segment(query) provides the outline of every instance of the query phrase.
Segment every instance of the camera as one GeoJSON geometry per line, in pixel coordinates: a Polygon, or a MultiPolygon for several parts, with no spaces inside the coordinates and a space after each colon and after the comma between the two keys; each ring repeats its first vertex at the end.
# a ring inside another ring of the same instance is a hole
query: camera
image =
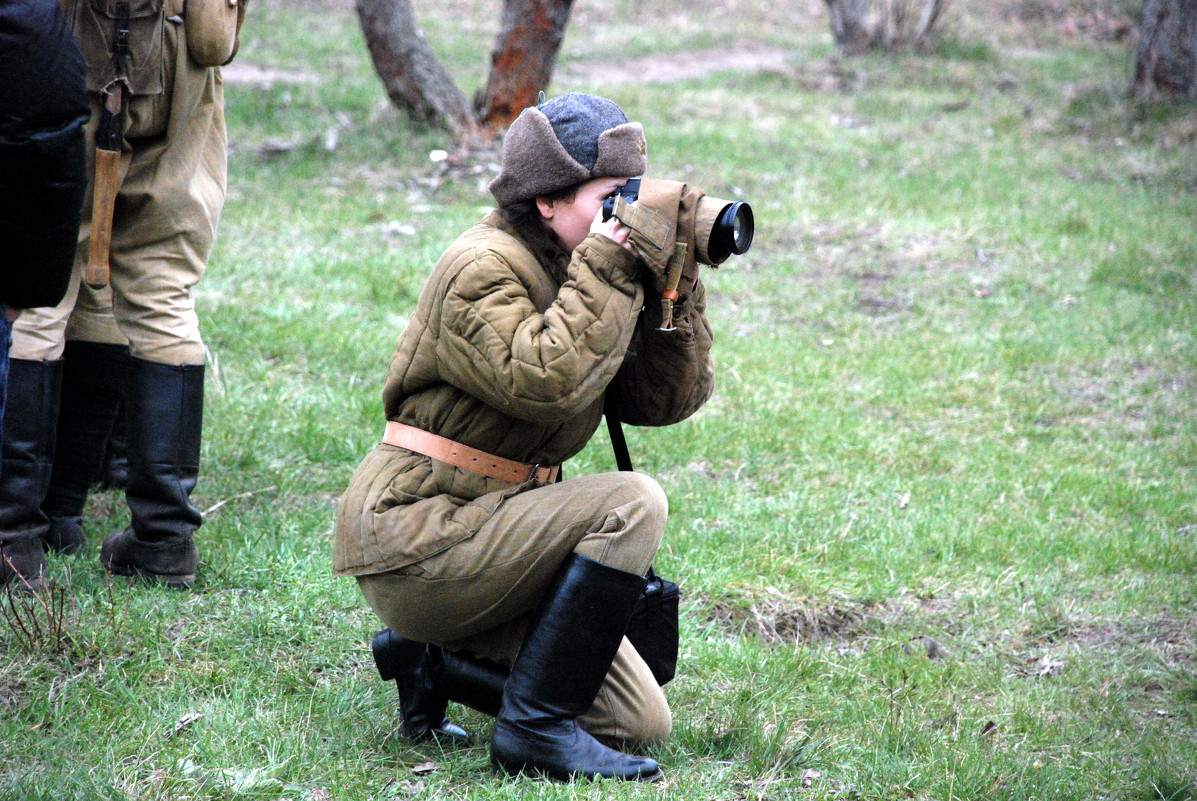
{"type": "MultiPolygon", "coordinates": [[[[698,262],[712,266],[719,265],[732,255],[740,255],[747,252],[752,243],[754,231],[754,217],[750,205],[743,201],[732,201],[700,195],[693,213],[693,231],[694,257],[698,262]]],[[[632,178],[605,199],[603,205],[603,220],[609,220],[615,213],[617,198],[622,197],[627,204],[634,204],[640,199],[642,179],[632,178]]]]}
{"type": "Polygon", "coordinates": [[[635,203],[639,195],[641,180],[640,178],[630,178],[625,185],[619,187],[603,201],[602,216],[603,221],[608,221],[614,215],[615,203],[617,198],[622,197],[629,203],[635,203]]]}

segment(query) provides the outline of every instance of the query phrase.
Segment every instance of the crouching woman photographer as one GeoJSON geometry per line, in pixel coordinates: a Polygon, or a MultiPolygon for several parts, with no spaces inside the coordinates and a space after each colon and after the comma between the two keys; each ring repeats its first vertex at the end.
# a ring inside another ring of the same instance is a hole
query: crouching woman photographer
{"type": "Polygon", "coordinates": [[[500,207],[460,236],[438,261],[393,355],[384,388],[386,436],[358,468],[339,508],[334,555],[336,573],[355,577],[365,598],[388,629],[374,642],[381,672],[399,683],[402,733],[411,738],[466,736],[444,716],[449,699],[497,716],[490,754],[495,769],[565,780],[601,777],[652,781],[661,775],[658,763],[605,745],[661,741],[671,730],[670,709],[651,672],[623,634],[666,526],[667,501],[657,482],[641,474],[620,472],[558,480],[560,465],[583,448],[600,423],[607,395],[624,420],[637,425],[669,425],[693,415],[712,392],[711,334],[696,268],[686,272],[671,331],[662,331],[658,303],[645,301],[663,280],[631,251],[628,228],[600,213],[604,199],[648,166],[643,129],[609,99],[569,93],[523,112],[505,136],[501,175],[489,186],[500,207]]]}

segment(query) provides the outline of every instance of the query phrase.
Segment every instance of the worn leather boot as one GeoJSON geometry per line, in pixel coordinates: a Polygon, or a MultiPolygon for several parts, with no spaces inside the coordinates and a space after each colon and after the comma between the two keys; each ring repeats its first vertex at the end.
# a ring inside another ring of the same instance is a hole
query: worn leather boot
{"type": "Polygon", "coordinates": [[[126,499],[131,515],[131,527],[108,536],[101,546],[101,563],[112,574],[141,577],[177,589],[191,588],[197,578],[198,554],[193,535],[202,522],[201,513],[189,501],[198,477],[201,433],[204,369],[202,365],[167,366],[130,356],[125,413],[129,471],[126,499]]]}
{"type": "Polygon", "coordinates": [[[13,535],[0,533],[0,586],[15,590],[38,591],[45,583],[46,556],[41,538],[34,531],[13,535]]]}
{"type": "Polygon", "coordinates": [[[509,672],[506,668],[488,659],[442,650],[442,663],[441,680],[446,696],[452,701],[469,707],[492,717],[496,717],[501,705],[503,691],[509,672]]]}
{"type": "Polygon", "coordinates": [[[536,615],[507,680],[491,744],[491,765],[508,774],[530,774],[563,781],[599,778],[652,781],[663,776],[657,762],[651,758],[629,755],[605,746],[577,725],[576,718],[587,712],[599,692],[624,635],[634,606],[645,585],[645,578],[610,567],[575,553],[567,559],[536,615]]]}
{"type": "Polygon", "coordinates": [[[95,485],[102,490],[125,489],[128,481],[128,464],[126,455],[124,413],[124,404],[122,403],[107,442],[106,451],[102,462],[102,466],[95,485]]]}
{"type": "Polygon", "coordinates": [[[54,454],[55,431],[63,362],[10,359],[5,414],[3,422],[3,462],[0,466],[0,549],[4,566],[0,570],[0,585],[13,583],[21,576],[30,584],[39,583],[45,571],[45,559],[42,537],[49,525],[41,506],[49,484],[54,454]]]}
{"type": "Polygon", "coordinates": [[[75,341],[68,341],[65,348],[54,461],[50,482],[42,508],[49,521],[49,528],[42,537],[49,549],[66,553],[75,553],[86,547],[86,537],[82,528],[82,514],[89,490],[98,477],[105,456],[108,440],[125,394],[129,357],[128,348],[120,345],[75,341]]]}
{"type": "Polygon", "coordinates": [[[375,635],[371,644],[376,665],[383,681],[395,680],[400,698],[400,726],[403,736],[414,743],[434,739],[441,741],[468,741],[469,733],[446,718],[447,701],[455,701],[493,716],[497,713],[507,672],[494,662],[449,652],[433,645],[406,639],[387,629],[375,635]]]}

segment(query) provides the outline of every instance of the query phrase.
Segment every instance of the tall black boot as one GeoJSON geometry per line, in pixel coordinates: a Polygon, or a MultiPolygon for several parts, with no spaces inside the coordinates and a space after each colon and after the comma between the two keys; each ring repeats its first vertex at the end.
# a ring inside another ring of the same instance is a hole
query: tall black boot
{"type": "Polygon", "coordinates": [[[41,537],[48,528],[48,519],[40,508],[49,484],[54,453],[55,433],[63,362],[10,359],[6,405],[3,423],[3,463],[0,467],[0,585],[15,583],[19,576],[35,588],[40,582],[46,566],[41,537]]]}
{"type": "Polygon", "coordinates": [[[395,680],[400,698],[400,726],[402,735],[413,743],[433,739],[442,741],[467,741],[470,734],[446,718],[447,702],[453,700],[494,716],[497,712],[507,672],[490,660],[475,659],[443,650],[437,646],[403,638],[387,628],[374,636],[371,647],[380,676],[384,681],[395,680]]]}
{"type": "Polygon", "coordinates": [[[503,692],[509,673],[508,669],[488,659],[442,650],[441,684],[448,699],[493,717],[497,716],[501,705],[503,692]]]}
{"type": "Polygon", "coordinates": [[[99,474],[110,435],[124,396],[130,356],[127,346],[69,340],[65,347],[54,462],[49,486],[42,508],[49,520],[49,527],[43,538],[49,549],[73,554],[87,545],[81,523],[83,510],[89,491],[99,474]]]}
{"type": "Polygon", "coordinates": [[[469,734],[448,720],[445,714],[448,701],[454,701],[492,716],[497,715],[507,674],[506,669],[489,660],[443,650],[436,646],[406,639],[387,629],[375,635],[371,644],[373,655],[381,678],[386,681],[395,680],[400,698],[401,732],[409,741],[418,742],[431,738],[464,740],[469,738],[469,734]]]}
{"type": "Polygon", "coordinates": [[[123,402],[118,410],[117,416],[107,441],[107,445],[101,469],[95,485],[104,490],[118,489],[122,490],[126,489],[128,478],[128,464],[126,455],[124,415],[124,405],[123,402]]]}
{"type": "Polygon", "coordinates": [[[171,366],[130,357],[125,413],[129,474],[126,498],[131,514],[131,527],[108,536],[101,546],[101,562],[111,574],[138,575],[174,588],[185,589],[194,585],[199,557],[193,534],[203,521],[200,513],[189,501],[198,477],[201,438],[204,367],[200,365],[171,366]]]}
{"type": "Polygon", "coordinates": [[[633,607],[645,584],[645,577],[618,570],[575,553],[567,559],[536,616],[507,679],[491,745],[491,764],[509,774],[527,773],[564,781],[604,777],[629,780],[652,781],[662,776],[658,763],[650,758],[628,755],[605,746],[578,726],[575,719],[589,710],[603,683],[625,633],[633,607]]]}

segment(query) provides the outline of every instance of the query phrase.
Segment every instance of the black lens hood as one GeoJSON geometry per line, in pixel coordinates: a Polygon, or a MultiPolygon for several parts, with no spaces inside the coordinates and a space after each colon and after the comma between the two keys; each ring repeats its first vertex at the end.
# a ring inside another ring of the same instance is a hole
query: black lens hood
{"type": "Polygon", "coordinates": [[[720,264],[733,254],[740,255],[746,252],[752,244],[754,229],[754,215],[748,203],[743,201],[737,201],[727,205],[720,213],[712,228],[707,250],[712,264],[720,264]],[[739,237],[735,232],[739,223],[739,237]]]}

